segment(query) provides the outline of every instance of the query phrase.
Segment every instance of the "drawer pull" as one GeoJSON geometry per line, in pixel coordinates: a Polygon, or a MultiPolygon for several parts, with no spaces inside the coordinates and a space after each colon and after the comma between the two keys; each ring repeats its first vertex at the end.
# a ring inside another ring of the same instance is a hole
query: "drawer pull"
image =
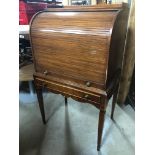
{"type": "Polygon", "coordinates": [[[44,75],[47,75],[48,71],[46,69],[44,72],[44,75]]]}
{"type": "Polygon", "coordinates": [[[89,95],[87,94],[83,96],[85,97],[84,98],[88,99],[89,97],[89,95]]]}
{"type": "Polygon", "coordinates": [[[92,84],[88,81],[86,83],[87,88],[88,87],[92,84]]]}

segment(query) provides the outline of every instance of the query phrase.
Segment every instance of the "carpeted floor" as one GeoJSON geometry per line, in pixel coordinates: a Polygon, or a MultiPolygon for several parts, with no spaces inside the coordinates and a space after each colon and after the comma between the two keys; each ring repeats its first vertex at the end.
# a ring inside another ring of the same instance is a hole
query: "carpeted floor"
{"type": "Polygon", "coordinates": [[[122,108],[116,106],[115,112],[114,121],[110,120],[111,102],[109,102],[106,114],[105,122],[105,126],[103,132],[103,142],[100,153],[96,150],[97,144],[98,117],[98,109],[91,105],[86,103],[80,103],[69,98],[67,108],[65,108],[64,98],[60,95],[49,93],[44,95],[45,108],[46,114],[46,118],[48,121],[46,125],[43,125],[40,114],[39,107],[37,103],[23,103],[20,101],[19,125],[20,129],[20,147],[20,155],[134,155],[135,149],[135,134],[134,130],[135,126],[135,117],[134,110],[129,106],[122,108]]]}

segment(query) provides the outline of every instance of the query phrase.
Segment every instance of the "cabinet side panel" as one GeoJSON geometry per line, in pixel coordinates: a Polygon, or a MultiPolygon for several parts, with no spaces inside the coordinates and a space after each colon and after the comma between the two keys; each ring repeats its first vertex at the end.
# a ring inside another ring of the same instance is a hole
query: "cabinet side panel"
{"type": "Polygon", "coordinates": [[[108,87],[115,76],[115,74],[119,69],[121,72],[122,67],[122,63],[124,54],[124,50],[126,38],[127,29],[128,19],[129,12],[129,8],[127,4],[124,4],[123,7],[118,14],[115,21],[113,30],[111,40],[111,44],[109,52],[108,72],[106,87],[108,87]]]}

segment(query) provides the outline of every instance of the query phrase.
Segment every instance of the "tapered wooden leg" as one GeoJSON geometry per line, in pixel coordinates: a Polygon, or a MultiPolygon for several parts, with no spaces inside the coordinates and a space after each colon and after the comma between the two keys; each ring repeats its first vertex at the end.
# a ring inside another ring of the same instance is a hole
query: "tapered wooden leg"
{"type": "Polygon", "coordinates": [[[114,113],[115,107],[117,101],[118,87],[117,88],[113,96],[112,106],[111,113],[111,119],[113,120],[114,113]]]}
{"type": "Polygon", "coordinates": [[[99,113],[99,117],[98,128],[98,137],[97,150],[100,151],[101,144],[102,136],[103,129],[104,123],[105,112],[102,108],[99,113]]]}
{"type": "Polygon", "coordinates": [[[66,96],[65,98],[65,106],[67,106],[68,101],[66,96]]]}
{"type": "Polygon", "coordinates": [[[41,88],[38,89],[37,87],[36,91],[39,104],[41,114],[43,123],[46,124],[45,117],[44,105],[43,101],[42,90],[41,88]]]}

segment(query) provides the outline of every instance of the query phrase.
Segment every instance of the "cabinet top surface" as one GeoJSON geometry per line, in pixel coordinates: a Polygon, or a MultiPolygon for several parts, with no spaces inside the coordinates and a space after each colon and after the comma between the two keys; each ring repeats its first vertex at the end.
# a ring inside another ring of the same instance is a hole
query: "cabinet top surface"
{"type": "Polygon", "coordinates": [[[98,5],[82,6],[66,6],[63,8],[49,8],[45,11],[52,11],[50,12],[61,11],[59,12],[66,11],[101,11],[110,10],[108,11],[112,10],[116,10],[123,9],[121,8],[127,4],[123,3],[121,4],[102,4],[98,5]]]}

